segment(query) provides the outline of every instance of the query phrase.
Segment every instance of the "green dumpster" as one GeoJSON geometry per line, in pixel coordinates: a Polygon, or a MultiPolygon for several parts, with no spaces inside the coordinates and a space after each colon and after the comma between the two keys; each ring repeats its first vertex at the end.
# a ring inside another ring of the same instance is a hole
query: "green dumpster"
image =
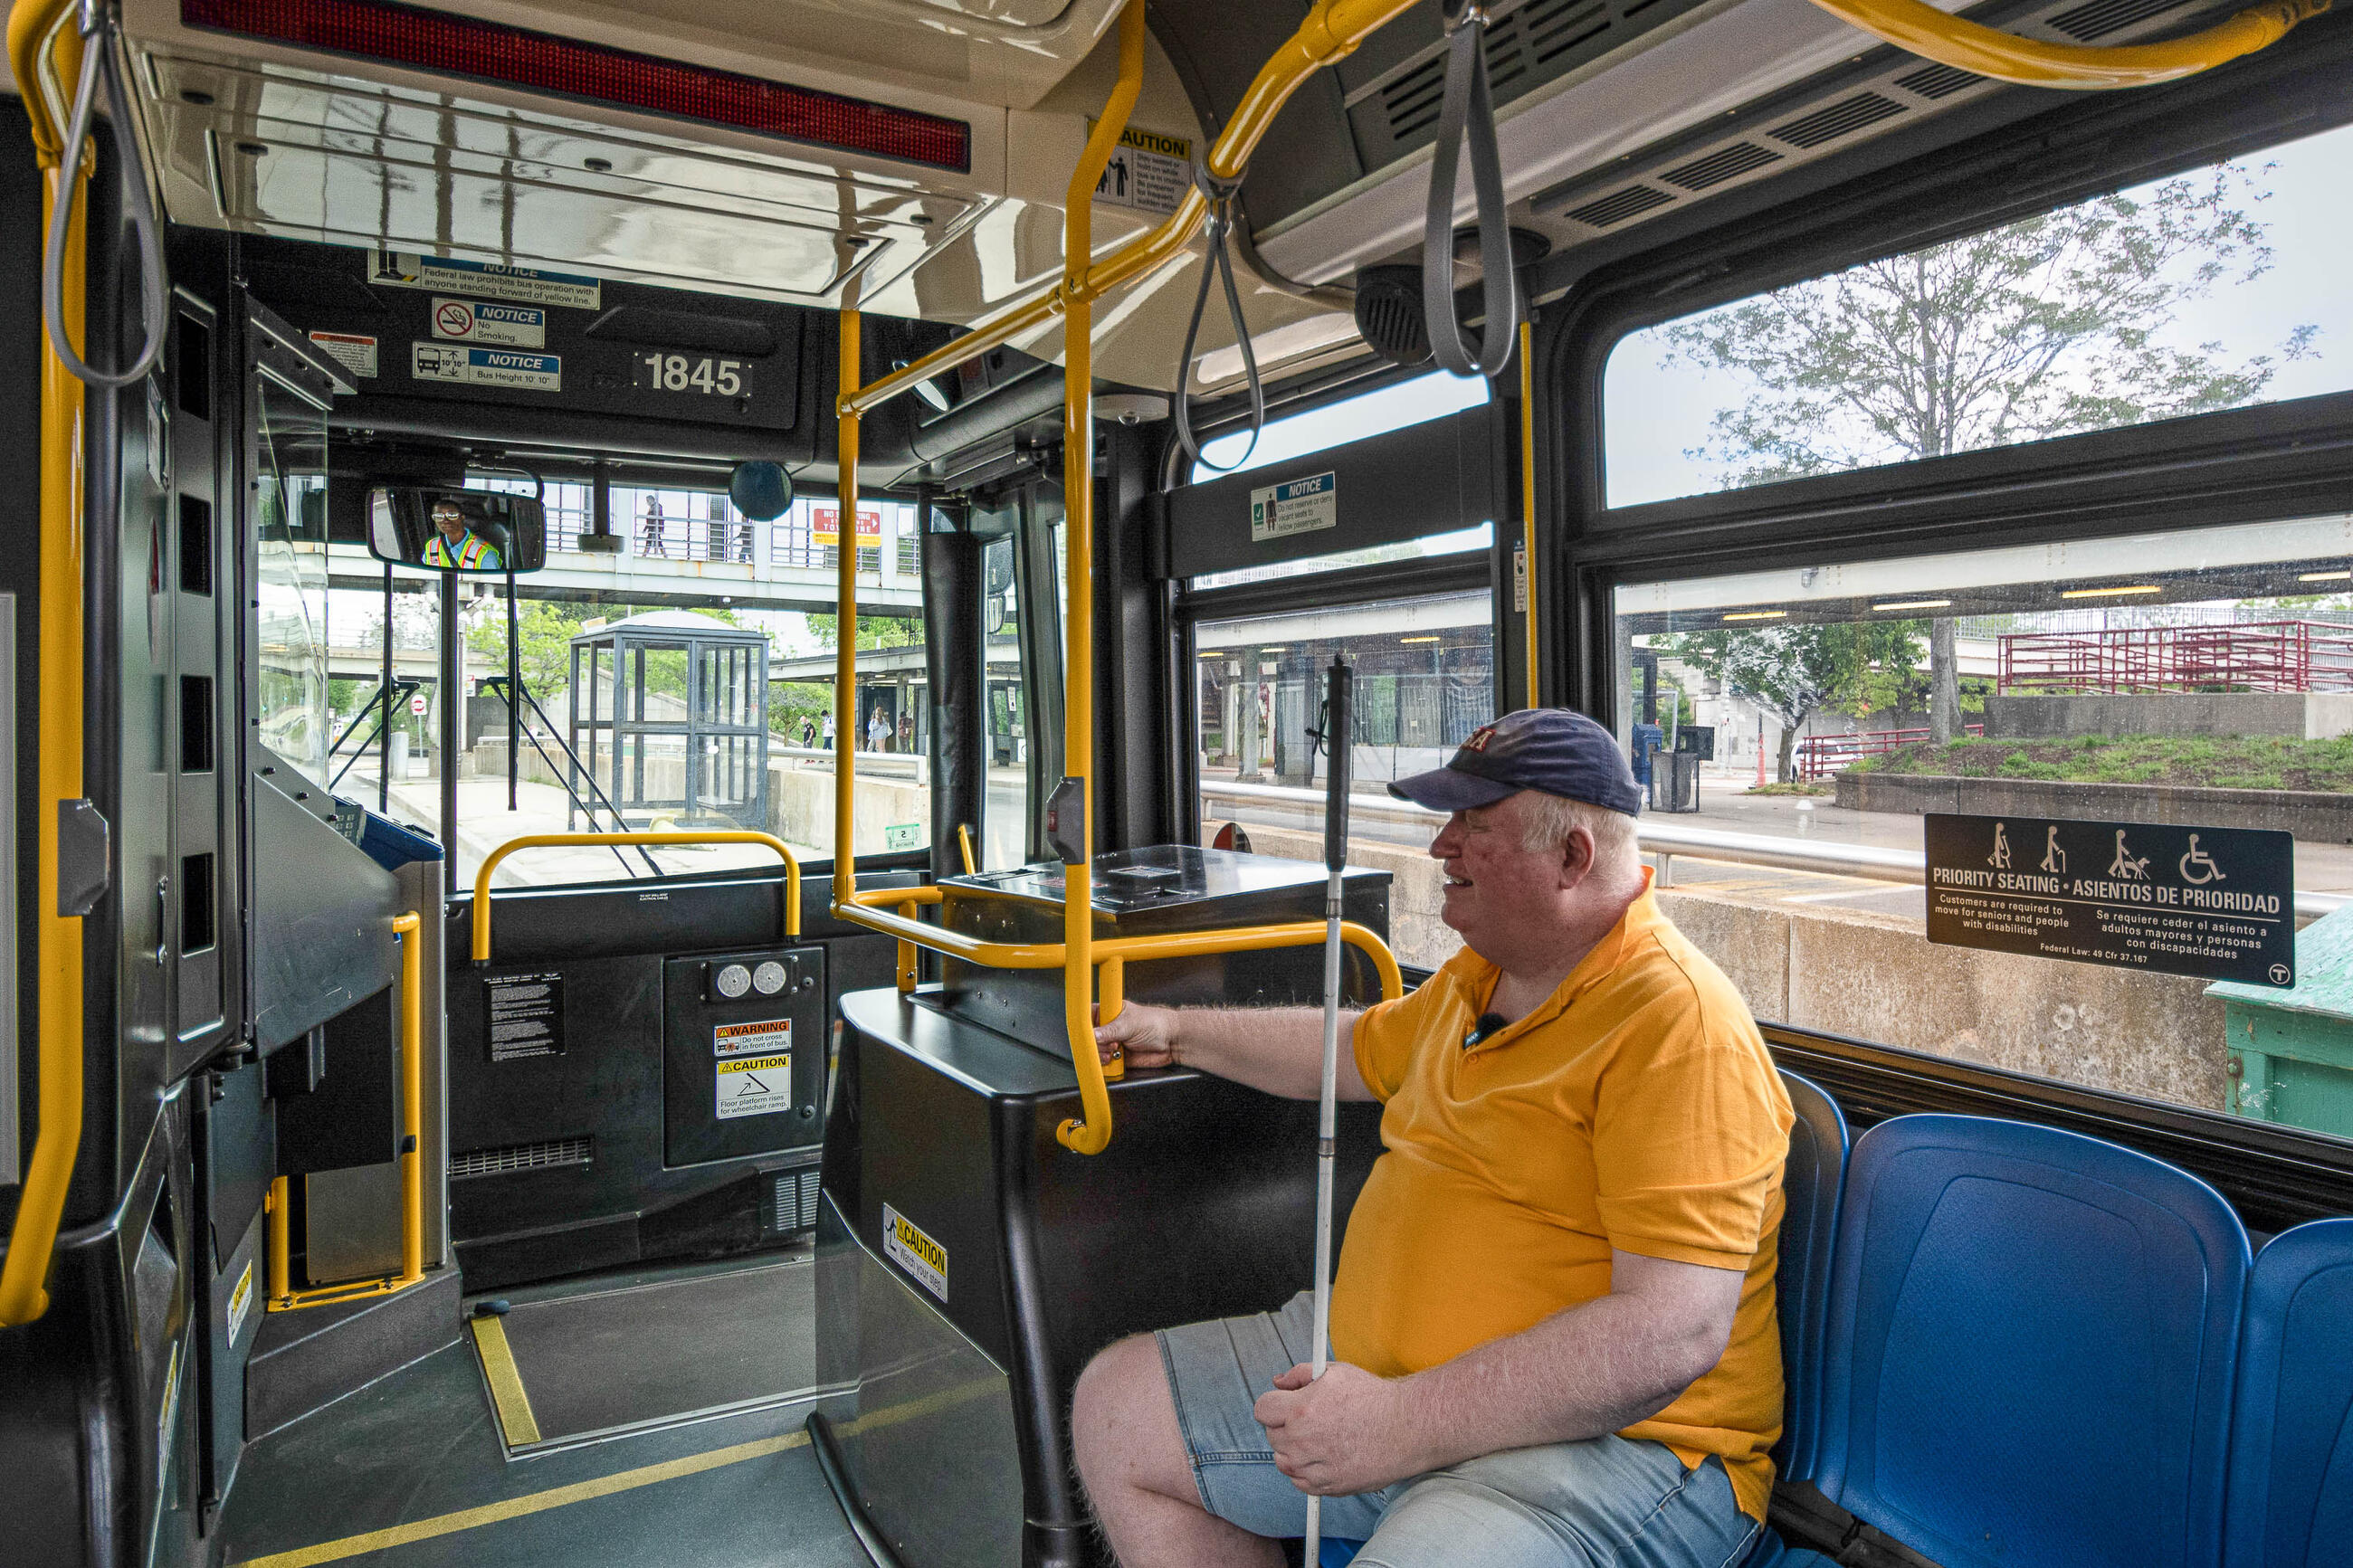
{"type": "Polygon", "coordinates": [[[2284,989],[2231,982],[2215,982],[2205,993],[2225,1003],[2229,1111],[2254,1119],[2353,1138],[2353,906],[2307,925],[2296,937],[2298,984],[2284,989]]]}

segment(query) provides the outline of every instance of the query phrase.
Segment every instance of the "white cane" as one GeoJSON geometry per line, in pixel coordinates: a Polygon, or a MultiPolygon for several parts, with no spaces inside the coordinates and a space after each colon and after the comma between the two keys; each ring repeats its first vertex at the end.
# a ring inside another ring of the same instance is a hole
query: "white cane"
{"type": "MultiPolygon", "coordinates": [[[[1318,1121],[1317,1179],[1313,1297],[1313,1376],[1320,1379],[1327,1365],[1336,1121],[1336,1083],[1342,963],[1343,879],[1345,859],[1351,763],[1351,671],[1336,655],[1327,671],[1325,715],[1321,736],[1328,751],[1325,815],[1326,913],[1322,1064],[1318,1121]]],[[[1312,1492],[1307,1499],[1303,1564],[1315,1568],[1321,1556],[1321,1498],[1312,1492]]]]}

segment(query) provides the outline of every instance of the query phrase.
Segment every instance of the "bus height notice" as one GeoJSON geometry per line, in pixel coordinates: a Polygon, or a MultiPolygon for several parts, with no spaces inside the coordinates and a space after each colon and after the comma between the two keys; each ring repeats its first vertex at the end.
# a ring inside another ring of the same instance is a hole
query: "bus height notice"
{"type": "Polygon", "coordinates": [[[1925,818],[1928,939],[1931,942],[2286,988],[2295,982],[2293,838],[2287,832],[2149,824],[1929,814],[1925,818]]]}

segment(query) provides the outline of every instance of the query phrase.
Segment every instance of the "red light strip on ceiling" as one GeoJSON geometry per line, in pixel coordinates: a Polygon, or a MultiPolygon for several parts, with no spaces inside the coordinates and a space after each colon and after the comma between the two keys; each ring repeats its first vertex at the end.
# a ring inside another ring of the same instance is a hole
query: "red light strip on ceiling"
{"type": "Polygon", "coordinates": [[[874,154],[964,174],[970,170],[970,127],[958,121],[617,49],[383,0],[182,0],[181,17],[185,26],[318,50],[782,137],[839,151],[874,154]]]}

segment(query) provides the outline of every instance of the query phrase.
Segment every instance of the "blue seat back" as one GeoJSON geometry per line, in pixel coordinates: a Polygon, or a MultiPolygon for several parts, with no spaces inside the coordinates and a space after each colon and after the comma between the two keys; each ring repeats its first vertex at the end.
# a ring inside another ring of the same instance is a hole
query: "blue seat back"
{"type": "Polygon", "coordinates": [[[2230,1568],[2312,1568],[2344,1563],[2353,1552],[2353,1219],[2331,1219],[2303,1225],[2276,1236],[2255,1258],[2249,1288],[2230,1466],[2227,1559],[2230,1568]]]}
{"type": "Polygon", "coordinates": [[[1833,1100],[1810,1080],[1783,1069],[1780,1076],[1795,1113],[1783,1183],[1785,1212],[1780,1229],[1777,1277],[1777,1303],[1785,1380],[1783,1435],[1774,1452],[1778,1477],[1788,1480],[1810,1479],[1817,1463],[1820,1354],[1836,1233],[1838,1208],[1849,1148],[1847,1124],[1833,1100]]]}
{"type": "Polygon", "coordinates": [[[2212,1188],[2176,1167],[2101,1141],[2026,1123],[1922,1114],[1883,1121],[1855,1141],[1842,1199],[1825,1348],[1817,1486],[1851,1513],[1949,1568],[2202,1568],[2220,1560],[2225,1449],[2242,1293],[2251,1260],[2244,1227],[2212,1188]]]}

